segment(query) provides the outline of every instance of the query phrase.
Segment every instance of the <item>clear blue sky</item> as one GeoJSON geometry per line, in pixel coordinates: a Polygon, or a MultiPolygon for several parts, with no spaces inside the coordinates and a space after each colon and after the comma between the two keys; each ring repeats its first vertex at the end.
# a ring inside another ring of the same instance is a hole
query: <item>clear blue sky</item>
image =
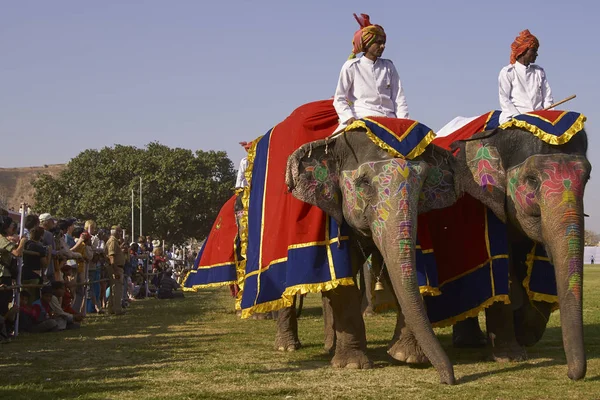
{"type": "MultiPolygon", "coordinates": [[[[332,96],[339,70],[351,50],[351,38],[357,27],[351,13],[369,13],[373,22],[383,25],[389,37],[384,57],[393,59],[403,81],[411,116],[436,130],[457,115],[474,116],[497,108],[497,74],[508,63],[511,43],[520,30],[527,28],[541,40],[538,63],[545,68],[556,99],[578,94],[568,107],[588,115],[589,155],[593,165],[599,156],[596,150],[600,113],[598,109],[600,49],[599,1],[593,1],[440,1],[327,1],[323,0],[185,1],[18,1],[0,0],[0,132],[3,148],[28,145],[24,152],[3,150],[0,166],[15,167],[66,162],[86,148],[99,148],[117,143],[142,146],[151,141],[184,148],[226,150],[235,163],[244,155],[238,141],[254,139],[290,113],[297,105],[332,96]]],[[[600,231],[600,178],[589,183],[586,198],[588,227],[600,231]]]]}

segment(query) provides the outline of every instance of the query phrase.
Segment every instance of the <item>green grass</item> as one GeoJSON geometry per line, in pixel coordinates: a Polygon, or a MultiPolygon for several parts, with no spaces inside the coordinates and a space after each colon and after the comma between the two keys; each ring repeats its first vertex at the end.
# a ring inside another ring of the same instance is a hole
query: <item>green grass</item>
{"type": "Polygon", "coordinates": [[[395,316],[390,312],[366,320],[370,356],[376,366],[370,370],[336,370],[329,367],[329,356],[323,352],[322,323],[319,295],[308,295],[299,325],[303,348],[295,353],[279,353],[273,350],[274,321],[238,320],[232,311],[233,303],[226,289],[215,289],[187,295],[185,300],[160,301],[152,299],[135,302],[125,317],[92,316],[84,324],[81,330],[37,335],[23,335],[11,344],[0,346],[0,399],[146,399],[254,399],[263,398],[286,399],[322,398],[499,399],[600,399],[600,266],[586,267],[584,318],[588,372],[585,381],[573,382],[568,379],[557,313],[553,314],[548,330],[540,343],[528,350],[529,360],[522,363],[499,364],[485,360],[484,352],[456,350],[450,346],[450,329],[438,330],[438,336],[454,364],[458,385],[452,387],[440,385],[434,368],[413,368],[393,362],[386,354],[386,345],[393,332],[395,316]]]}

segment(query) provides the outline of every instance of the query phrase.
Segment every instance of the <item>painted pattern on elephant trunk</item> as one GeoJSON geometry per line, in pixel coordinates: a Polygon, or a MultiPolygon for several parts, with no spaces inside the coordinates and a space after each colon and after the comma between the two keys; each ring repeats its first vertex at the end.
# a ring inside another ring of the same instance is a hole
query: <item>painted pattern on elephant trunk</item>
{"type": "Polygon", "coordinates": [[[560,162],[548,162],[543,174],[549,178],[543,181],[541,187],[542,197],[546,207],[551,210],[560,210],[562,214],[562,225],[566,228],[564,233],[568,246],[568,275],[569,289],[580,302],[582,297],[582,281],[583,269],[581,241],[582,236],[581,227],[581,217],[580,212],[583,199],[585,170],[580,162],[574,161],[564,161],[560,162]]]}
{"type": "MultiPolygon", "coordinates": [[[[411,210],[416,204],[410,204],[412,197],[408,194],[419,189],[422,167],[418,164],[399,159],[394,159],[383,165],[380,172],[374,177],[373,181],[378,190],[377,200],[371,206],[377,218],[372,221],[373,232],[380,237],[390,220],[398,221],[397,238],[397,243],[399,247],[399,257],[402,280],[406,283],[414,283],[415,276],[412,258],[412,252],[414,248],[413,231],[413,219],[411,215],[411,210]],[[391,215],[390,210],[395,210],[395,216],[391,215]],[[395,201],[399,202],[397,206],[393,205],[395,201]]],[[[406,285],[411,288],[416,285],[406,285]]],[[[387,226],[388,232],[391,227],[387,226]]]]}

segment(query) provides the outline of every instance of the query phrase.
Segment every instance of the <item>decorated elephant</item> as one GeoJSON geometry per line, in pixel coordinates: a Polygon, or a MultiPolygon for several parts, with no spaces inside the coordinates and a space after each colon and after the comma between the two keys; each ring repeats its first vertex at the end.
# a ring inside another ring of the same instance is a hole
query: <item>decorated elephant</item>
{"type": "MultiPolygon", "coordinates": [[[[359,236],[371,239],[384,258],[392,285],[402,309],[394,337],[396,349],[407,358],[419,358],[421,350],[437,369],[443,382],[453,383],[452,367],[433,333],[419,293],[415,271],[415,235],[417,214],[452,204],[460,193],[468,193],[490,208],[500,220],[507,223],[511,236],[511,248],[515,254],[528,245],[527,238],[543,244],[555,266],[564,342],[568,363],[568,376],[574,380],[585,376],[586,362],[583,348],[581,307],[583,251],[583,192],[591,167],[586,158],[587,138],[580,118],[564,135],[551,137],[517,128],[524,124],[479,134],[455,146],[459,151],[456,159],[432,145],[421,156],[411,160],[395,158],[371,141],[362,130],[350,131],[333,140],[321,140],[300,147],[288,160],[287,183],[295,197],[319,207],[339,221],[346,220],[359,236]]],[[[511,304],[495,303],[487,311],[488,332],[493,333],[499,351],[509,354],[520,352],[517,336],[523,344],[533,343],[541,338],[550,309],[549,303],[524,301],[521,285],[511,285],[511,296],[519,307],[514,318],[511,304]]],[[[343,322],[343,327],[335,327],[348,335],[361,335],[351,330],[352,322],[343,322]]],[[[362,338],[345,342],[354,343],[354,353],[364,351],[362,338]]],[[[521,270],[517,267],[511,269],[513,283],[522,281],[521,270]]],[[[513,265],[518,264],[520,257],[514,257],[513,265]]]]}
{"type": "MultiPolygon", "coordinates": [[[[509,227],[514,268],[511,272],[513,283],[524,282],[523,258],[530,249],[527,238],[543,245],[550,260],[554,265],[564,345],[568,366],[568,375],[572,380],[585,377],[586,363],[583,338],[582,304],[584,228],[583,193],[591,171],[591,166],[586,157],[588,137],[583,129],[584,116],[579,116],[560,136],[544,133],[515,120],[514,127],[523,126],[530,129],[499,129],[478,134],[467,140],[456,144],[459,154],[453,167],[456,186],[488,206],[509,227]],[[489,167],[482,171],[482,160],[489,167]]],[[[538,341],[545,329],[551,307],[548,302],[527,299],[523,285],[515,284],[511,288],[512,299],[523,301],[511,305],[497,303],[487,311],[488,332],[493,332],[499,344],[519,351],[520,345],[530,345],[538,341]]]]}
{"type": "MultiPolygon", "coordinates": [[[[295,197],[320,208],[340,223],[347,221],[363,247],[375,246],[388,266],[389,277],[402,310],[398,322],[396,342],[401,346],[407,345],[406,353],[408,358],[415,351],[413,333],[425,355],[435,367],[443,383],[455,383],[453,367],[437,339],[426,314],[417,279],[415,260],[417,213],[448,206],[455,202],[456,198],[450,165],[453,154],[435,146],[428,146],[421,155],[410,160],[392,156],[389,151],[379,146],[361,129],[348,131],[337,138],[321,140],[304,145],[289,157],[287,169],[287,184],[295,197]]],[[[333,309],[336,338],[335,354],[332,363],[338,366],[363,367],[368,366],[362,318],[358,307],[350,308],[359,301],[352,301],[353,292],[345,287],[339,287],[327,294],[333,309]]]]}

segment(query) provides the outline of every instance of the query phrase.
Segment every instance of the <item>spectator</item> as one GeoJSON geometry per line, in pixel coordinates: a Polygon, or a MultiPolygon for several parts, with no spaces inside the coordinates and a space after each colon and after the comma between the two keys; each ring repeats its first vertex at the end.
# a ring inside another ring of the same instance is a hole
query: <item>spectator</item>
{"type": "Polygon", "coordinates": [[[91,249],[91,236],[84,228],[78,227],[73,230],[73,236],[76,241],[75,245],[73,246],[71,250],[81,255],[81,258],[77,260],[76,267],[77,268],[75,276],[75,299],[73,307],[78,313],[82,313],[84,310],[84,305],[85,289],[84,284],[88,275],[87,269],[89,260],[93,259],[93,253],[91,249]]]}
{"type": "Polygon", "coordinates": [[[40,226],[45,230],[44,234],[42,238],[42,244],[47,247],[51,249],[47,266],[46,273],[47,278],[51,281],[54,281],[56,276],[55,271],[54,265],[57,260],[56,242],[55,241],[53,231],[55,227],[55,219],[48,213],[44,213],[39,216],[40,226]]]}
{"type": "Polygon", "coordinates": [[[162,274],[162,278],[160,280],[158,291],[157,298],[164,299],[183,298],[184,296],[182,292],[175,292],[180,286],[177,281],[172,278],[173,270],[169,268],[162,274]]]}
{"type": "MultiPolygon", "coordinates": [[[[26,285],[40,285],[43,281],[41,276],[44,268],[48,263],[50,248],[44,247],[41,241],[44,234],[44,229],[39,226],[30,229],[30,239],[25,243],[23,258],[22,283],[26,285]]],[[[32,289],[32,302],[37,301],[40,297],[40,293],[39,289],[32,289]]]]}
{"type": "Polygon", "coordinates": [[[71,249],[75,246],[76,242],[73,236],[73,231],[76,229],[74,224],[75,220],[71,219],[58,220],[58,225],[59,229],[63,232],[66,244],[69,249],[71,249]]]}
{"type": "Polygon", "coordinates": [[[122,229],[117,225],[111,228],[111,235],[106,244],[106,254],[109,260],[109,264],[107,270],[110,281],[110,296],[108,304],[109,312],[118,315],[124,314],[124,310],[121,308],[123,289],[123,278],[124,276],[123,269],[125,262],[125,256],[119,244],[118,238],[122,236],[122,229]]]}
{"type": "Polygon", "coordinates": [[[24,228],[24,235],[29,239],[30,231],[41,224],[38,216],[34,214],[30,214],[25,217],[24,228]]]}
{"type": "MultiPolygon", "coordinates": [[[[23,238],[16,244],[13,237],[16,226],[10,217],[4,216],[0,216],[0,286],[11,286],[13,278],[16,278],[17,273],[15,257],[21,257],[27,238],[23,238]]],[[[5,316],[9,309],[9,304],[12,300],[13,295],[11,290],[0,290],[0,316],[5,316]]]]}
{"type": "Polygon", "coordinates": [[[64,310],[62,304],[62,298],[65,294],[65,283],[60,281],[56,281],[52,283],[52,298],[50,302],[50,307],[54,317],[57,321],[59,330],[70,329],[78,329],[80,326],[79,322],[84,318],[80,314],[74,313],[70,313],[64,310]]]}
{"type": "MultiPolygon", "coordinates": [[[[29,305],[31,294],[27,291],[21,291],[20,296],[19,319],[19,330],[24,332],[35,333],[40,333],[54,331],[58,331],[58,322],[49,316],[52,314],[45,310],[50,310],[50,305],[52,293],[50,287],[47,287],[47,298],[45,302],[47,308],[42,305],[40,299],[36,300],[33,304],[29,305]]],[[[10,319],[14,325],[14,316],[10,319]]],[[[12,308],[16,311],[16,307],[12,308]]]]}

